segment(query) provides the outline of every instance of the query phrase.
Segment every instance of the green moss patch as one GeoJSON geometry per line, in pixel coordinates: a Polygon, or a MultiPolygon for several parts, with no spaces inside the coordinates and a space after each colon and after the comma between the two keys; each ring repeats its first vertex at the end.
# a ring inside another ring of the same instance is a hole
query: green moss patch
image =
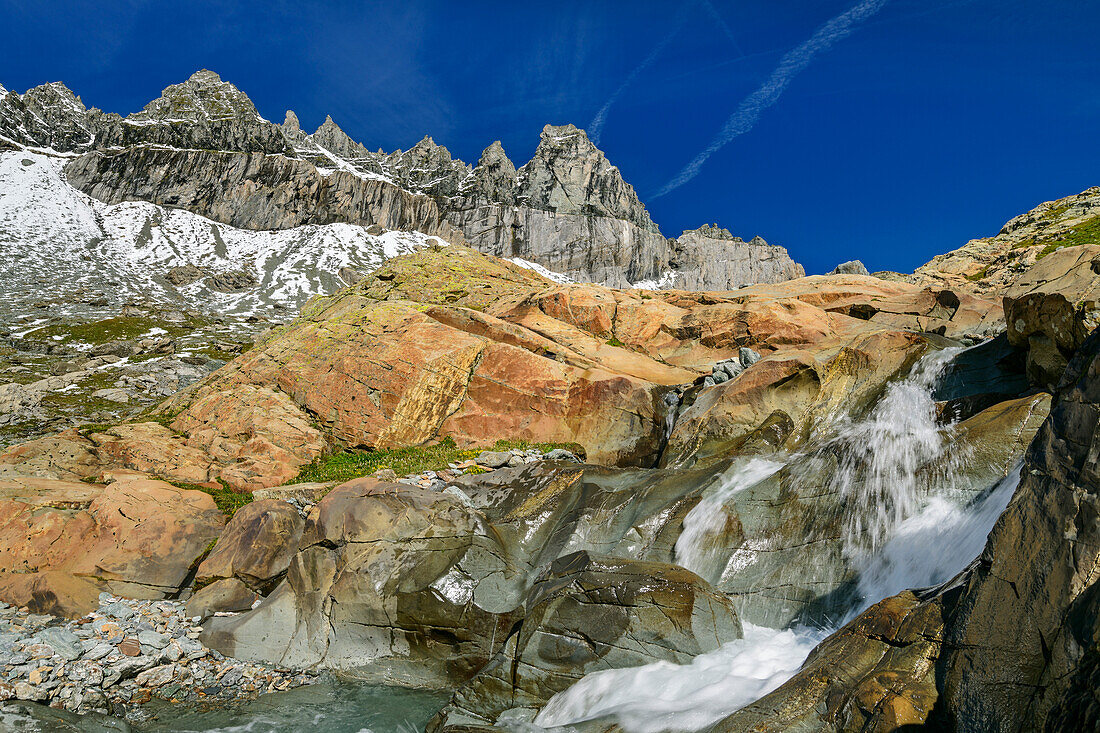
{"type": "MultiPolygon", "coordinates": [[[[449,464],[472,459],[481,453],[483,449],[458,449],[452,438],[448,437],[433,445],[408,447],[382,450],[354,450],[344,451],[320,458],[302,469],[295,482],[344,482],[386,469],[394,471],[399,477],[429,471],[439,471],[447,468],[449,464]]],[[[569,450],[580,456],[584,455],[584,449],[575,444],[539,443],[500,440],[491,449],[501,451],[516,449],[525,450],[536,448],[544,452],[558,448],[569,450]]]]}
{"type": "Polygon", "coordinates": [[[988,265],[976,273],[966,276],[967,280],[972,282],[976,282],[981,280],[985,278],[988,273],[990,266],[988,265]]]}
{"type": "Polygon", "coordinates": [[[27,334],[25,338],[37,340],[47,340],[63,343],[80,343],[101,344],[114,341],[134,339],[157,327],[165,331],[169,335],[175,337],[185,335],[203,324],[196,321],[183,324],[167,323],[158,319],[144,316],[136,317],[120,316],[101,320],[75,324],[54,324],[35,329],[27,334]]]}
{"type": "Polygon", "coordinates": [[[218,508],[227,518],[231,518],[239,509],[254,500],[250,492],[241,493],[234,491],[224,482],[219,480],[220,488],[213,488],[208,486],[172,481],[162,479],[181,489],[200,491],[212,496],[218,508]]]}

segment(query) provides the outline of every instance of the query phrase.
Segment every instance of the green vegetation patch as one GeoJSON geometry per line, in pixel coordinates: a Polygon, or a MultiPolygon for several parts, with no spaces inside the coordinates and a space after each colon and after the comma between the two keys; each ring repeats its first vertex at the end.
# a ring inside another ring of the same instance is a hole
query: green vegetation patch
{"type": "Polygon", "coordinates": [[[237,492],[231,489],[224,481],[218,480],[221,488],[213,488],[209,486],[179,482],[166,479],[162,479],[181,489],[200,491],[212,496],[218,508],[227,518],[231,518],[239,509],[254,500],[250,492],[237,492]]]}
{"type": "Polygon", "coordinates": [[[1038,260],[1060,249],[1067,247],[1090,244],[1100,245],[1100,215],[1087,220],[1079,225],[1056,240],[1049,242],[1039,254],[1038,260]]]}
{"type": "Polygon", "coordinates": [[[1042,219],[1047,220],[1051,220],[1060,218],[1071,208],[1071,204],[1064,204],[1064,205],[1053,207],[1042,214],[1042,219]]]}
{"type": "Polygon", "coordinates": [[[144,316],[136,317],[120,316],[101,320],[75,324],[54,324],[35,329],[27,334],[27,338],[37,340],[49,340],[62,343],[82,343],[101,344],[113,341],[134,339],[157,327],[165,331],[169,335],[175,337],[185,335],[201,324],[197,322],[184,324],[168,323],[158,319],[144,316]],[[62,337],[55,340],[55,336],[62,337]]]}
{"type": "MultiPolygon", "coordinates": [[[[452,438],[448,437],[433,445],[408,447],[382,450],[348,450],[320,458],[302,469],[295,482],[344,482],[386,469],[394,471],[399,477],[431,470],[438,471],[447,468],[449,464],[472,459],[481,453],[483,449],[458,449],[452,438]]],[[[583,448],[575,444],[541,443],[502,440],[497,442],[491,450],[502,451],[516,449],[525,450],[536,448],[544,452],[559,448],[569,450],[579,456],[585,455],[583,448]]]]}
{"type": "Polygon", "coordinates": [[[979,272],[966,276],[967,280],[972,282],[976,282],[981,280],[985,278],[991,266],[987,265],[986,267],[982,268],[979,272]]]}
{"type": "Polygon", "coordinates": [[[626,344],[617,338],[612,335],[612,338],[606,341],[607,345],[622,348],[627,348],[626,344]]]}

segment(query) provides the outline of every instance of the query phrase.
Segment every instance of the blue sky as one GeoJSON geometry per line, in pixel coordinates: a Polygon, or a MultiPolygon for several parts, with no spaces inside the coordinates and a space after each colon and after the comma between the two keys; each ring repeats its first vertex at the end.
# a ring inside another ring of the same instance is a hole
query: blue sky
{"type": "Polygon", "coordinates": [[[1084,0],[688,0],[681,2],[300,2],[1,2],[0,84],[19,91],[46,81],[63,80],[89,105],[126,114],[139,109],[163,88],[206,66],[244,89],[267,118],[280,122],[289,107],[310,130],[330,114],[349,134],[373,149],[407,148],[427,134],[470,163],[496,138],[518,165],[529,159],[546,121],[598,128],[600,145],[638,191],[666,236],[709,222],[786,246],[809,272],[824,272],[841,260],[860,258],[872,269],[909,270],[971,238],[994,234],[1007,219],[1035,205],[1100,183],[1100,3],[1084,0]],[[702,163],[690,166],[708,147],[717,148],[702,163]],[[698,172],[683,183],[685,167],[698,172]]]}

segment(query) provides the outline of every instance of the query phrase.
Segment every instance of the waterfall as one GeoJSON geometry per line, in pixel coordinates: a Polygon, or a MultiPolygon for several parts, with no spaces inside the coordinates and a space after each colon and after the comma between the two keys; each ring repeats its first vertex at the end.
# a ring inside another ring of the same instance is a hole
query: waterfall
{"type": "Polygon", "coordinates": [[[961,507],[944,496],[933,496],[921,511],[901,522],[878,552],[865,555],[858,564],[859,576],[859,594],[864,602],[850,613],[851,618],[873,603],[909,588],[930,587],[949,580],[982,551],[989,532],[1010,501],[1020,480],[1021,462],[1004,478],[969,504],[961,507]]]}
{"type": "MultiPolygon", "coordinates": [[[[843,511],[843,552],[859,575],[857,596],[844,619],[848,620],[883,598],[911,587],[924,587],[945,582],[966,567],[981,550],[989,531],[1008,503],[1019,480],[1019,468],[974,499],[951,489],[952,470],[967,456],[955,440],[955,425],[939,425],[932,393],[938,378],[961,349],[947,349],[924,356],[909,376],[888,386],[879,402],[863,417],[844,419],[828,437],[799,455],[751,458],[736,465],[687,515],[675,547],[676,562],[698,572],[712,563],[720,549],[715,542],[728,520],[724,506],[730,498],[786,467],[795,481],[806,465],[835,465],[827,487],[838,494],[843,511]]],[[[550,729],[602,718],[614,718],[627,733],[656,733],[701,730],[780,686],[798,670],[813,647],[839,626],[829,629],[796,628],[770,629],[744,623],[744,637],[682,665],[660,662],[633,668],[601,671],[586,676],[567,690],[554,696],[536,718],[534,729],[550,729]]]]}
{"type": "Polygon", "coordinates": [[[847,553],[877,549],[887,538],[891,530],[918,510],[927,496],[944,483],[963,456],[953,441],[954,425],[939,425],[932,393],[936,383],[948,365],[963,349],[951,348],[934,352],[921,360],[907,378],[890,384],[882,397],[867,416],[857,420],[847,419],[838,426],[836,433],[818,452],[832,452],[839,459],[829,487],[840,496],[846,509],[844,545],[847,553]]]}
{"type": "Polygon", "coordinates": [[[544,730],[599,718],[613,716],[622,728],[630,733],[662,733],[666,731],[693,731],[703,728],[777,688],[797,671],[809,653],[825,636],[825,632],[800,629],[777,630],[745,624],[743,638],[726,644],[714,652],[700,655],[687,665],[659,662],[634,668],[601,671],[588,675],[568,690],[553,697],[534,722],[544,730]]]}

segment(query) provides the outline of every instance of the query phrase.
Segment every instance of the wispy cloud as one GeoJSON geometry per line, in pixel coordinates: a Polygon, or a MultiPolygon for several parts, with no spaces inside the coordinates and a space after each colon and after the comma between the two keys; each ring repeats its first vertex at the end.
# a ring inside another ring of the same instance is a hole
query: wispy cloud
{"type": "Polygon", "coordinates": [[[878,13],[889,0],[863,0],[847,11],[831,19],[817,30],[810,39],[783,56],[779,64],[766,81],[754,92],[742,101],[735,112],[728,118],[721,131],[708,146],[651,198],[657,198],[665,195],[693,179],[711,156],[734,139],[752,129],[763,111],[774,105],[795,76],[807,67],[818,54],[829,49],[835,43],[850,34],[858,24],[878,13]]]}
{"type": "Polygon", "coordinates": [[[634,68],[598,111],[588,126],[586,132],[594,144],[598,145],[603,128],[610,110],[625,91],[641,73],[654,63],[663,51],[680,31],[686,19],[686,12],[680,12],[675,25],[665,37],[653,48],[649,54],[639,65],[634,68]]]}

